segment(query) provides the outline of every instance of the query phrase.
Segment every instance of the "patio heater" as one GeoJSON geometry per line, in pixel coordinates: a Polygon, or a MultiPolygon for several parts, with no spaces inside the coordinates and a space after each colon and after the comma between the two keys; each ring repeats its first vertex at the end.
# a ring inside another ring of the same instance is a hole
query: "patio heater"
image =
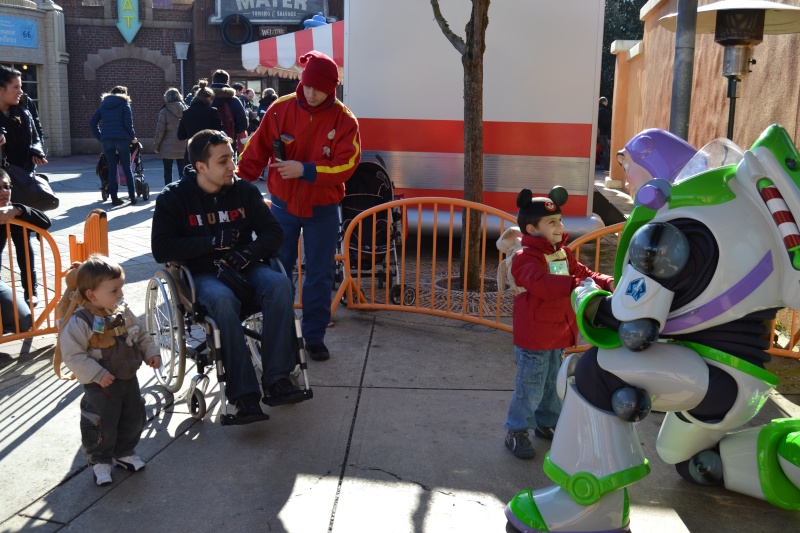
{"type": "Polygon", "coordinates": [[[190,43],[188,42],[174,42],[176,57],[180,62],[180,89],[182,98],[185,95],[184,90],[184,61],[188,59],[188,50],[190,43]]]}
{"type": "MultiPolygon", "coordinates": [[[[800,32],[800,7],[761,0],[725,0],[698,7],[696,33],[714,33],[716,42],[724,47],[723,64],[723,76],[728,78],[728,98],[730,98],[727,137],[732,141],[733,133],[738,83],[750,72],[749,67],[757,62],[752,58],[754,46],[762,42],[764,34],[784,34],[800,32]]],[[[661,26],[671,31],[676,31],[677,12],[661,18],[659,22],[661,26]]]]}

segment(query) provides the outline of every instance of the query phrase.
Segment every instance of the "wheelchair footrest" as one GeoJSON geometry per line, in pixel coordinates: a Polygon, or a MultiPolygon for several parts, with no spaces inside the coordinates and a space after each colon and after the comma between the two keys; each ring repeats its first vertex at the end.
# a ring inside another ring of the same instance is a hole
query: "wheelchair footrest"
{"type": "Polygon", "coordinates": [[[221,425],[225,426],[232,425],[244,425],[257,422],[269,420],[270,416],[268,414],[264,413],[259,416],[239,417],[233,414],[220,415],[221,425]]]}
{"type": "Polygon", "coordinates": [[[299,403],[313,398],[313,389],[301,389],[302,394],[293,395],[287,398],[276,398],[269,396],[264,396],[261,402],[271,407],[299,403]]]}

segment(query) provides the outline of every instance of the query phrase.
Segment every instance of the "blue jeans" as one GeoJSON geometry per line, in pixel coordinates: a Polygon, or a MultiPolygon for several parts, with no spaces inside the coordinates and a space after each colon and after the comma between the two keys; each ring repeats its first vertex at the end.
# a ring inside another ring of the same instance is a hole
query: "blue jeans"
{"type": "Polygon", "coordinates": [[[109,166],[108,187],[109,193],[112,199],[116,199],[118,194],[117,164],[121,162],[122,167],[126,177],[126,183],[130,199],[135,199],[135,185],[131,170],[131,157],[130,144],[128,140],[115,139],[103,141],[103,151],[109,166]]]}
{"type": "Polygon", "coordinates": [[[565,349],[545,350],[527,350],[515,346],[515,355],[517,370],[514,392],[505,425],[506,431],[524,431],[538,426],[543,427],[556,427],[561,410],[562,403],[556,392],[556,380],[565,349]]]}
{"type": "MultiPolygon", "coordinates": [[[[262,384],[265,389],[279,379],[288,377],[296,363],[296,345],[294,331],[294,313],[291,281],[287,277],[264,264],[258,263],[246,269],[244,276],[255,289],[255,301],[261,303],[263,318],[261,346],[263,371],[262,384]]],[[[221,337],[221,354],[226,374],[226,397],[233,402],[245,394],[260,394],[258,381],[249,354],[242,328],[241,304],[232,291],[213,274],[206,273],[195,276],[195,283],[197,300],[217,323],[221,337]]]]}
{"type": "MultiPolygon", "coordinates": [[[[2,314],[2,328],[4,333],[11,333],[16,332],[16,325],[14,315],[15,306],[14,301],[14,295],[10,286],[4,282],[0,280],[0,311],[2,314]]],[[[22,296],[16,294],[16,307],[19,317],[19,332],[31,330],[32,324],[31,311],[24,301],[22,296]]]]}
{"type": "Polygon", "coordinates": [[[283,229],[284,235],[284,242],[279,252],[281,261],[287,273],[291,272],[297,260],[298,244],[301,228],[303,233],[305,262],[302,292],[302,329],[305,340],[308,344],[318,344],[323,342],[327,326],[330,321],[330,313],[334,275],[334,263],[339,227],[338,208],[336,204],[314,207],[313,217],[298,217],[291,214],[283,207],[284,203],[273,197],[272,213],[283,229]]]}

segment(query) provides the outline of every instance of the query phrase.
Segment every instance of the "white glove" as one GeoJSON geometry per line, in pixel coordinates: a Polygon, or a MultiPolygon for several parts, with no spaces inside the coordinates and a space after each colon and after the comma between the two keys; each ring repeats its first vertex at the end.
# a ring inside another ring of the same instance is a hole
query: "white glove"
{"type": "Polygon", "coordinates": [[[592,278],[587,277],[582,283],[573,290],[571,297],[573,310],[577,313],[579,307],[584,298],[597,291],[600,290],[592,278]]]}

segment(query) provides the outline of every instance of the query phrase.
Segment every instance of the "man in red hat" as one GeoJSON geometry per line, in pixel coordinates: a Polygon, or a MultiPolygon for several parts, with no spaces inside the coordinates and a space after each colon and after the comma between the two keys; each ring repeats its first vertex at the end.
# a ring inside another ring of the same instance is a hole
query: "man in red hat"
{"type": "Polygon", "coordinates": [[[279,98],[269,108],[260,125],[240,155],[238,176],[252,182],[256,181],[264,168],[268,166],[267,186],[271,196],[273,214],[283,228],[284,241],[279,253],[285,269],[290,273],[297,259],[299,234],[303,232],[305,259],[302,326],[307,350],[311,358],[318,361],[326,360],[331,356],[324,342],[325,331],[330,319],[331,295],[334,279],[334,260],[339,229],[338,206],[344,195],[344,184],[356,170],[361,158],[360,136],[357,119],[335,94],[339,79],[338,67],[331,58],[317,51],[311,51],[298,59],[304,70],[296,92],[279,98]]]}

